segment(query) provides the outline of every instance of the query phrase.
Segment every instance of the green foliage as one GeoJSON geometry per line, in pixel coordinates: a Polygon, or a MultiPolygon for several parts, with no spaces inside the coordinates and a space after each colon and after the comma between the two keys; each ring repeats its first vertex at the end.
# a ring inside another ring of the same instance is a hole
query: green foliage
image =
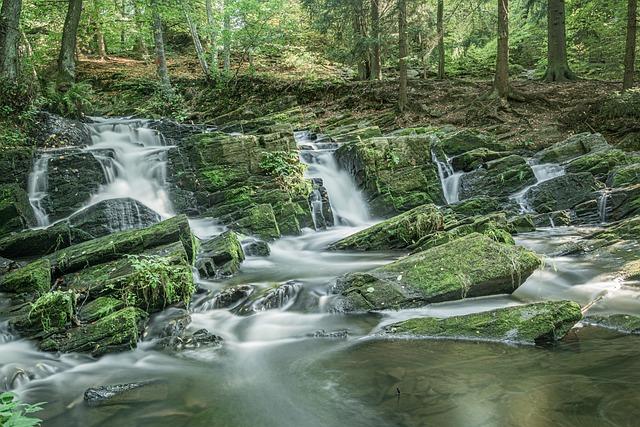
{"type": "Polygon", "coordinates": [[[71,316],[73,312],[73,305],[75,302],[75,294],[71,291],[67,292],[59,291],[55,291],[46,293],[37,299],[31,306],[28,316],[30,320],[40,320],[43,332],[46,332],[58,330],[65,327],[71,320],[71,316]]]}
{"type": "Polygon", "coordinates": [[[136,109],[135,114],[144,117],[167,117],[180,122],[185,120],[189,114],[183,97],[176,91],[172,90],[168,90],[162,86],[158,81],[151,96],[139,105],[136,109]]]}
{"type": "Polygon", "coordinates": [[[304,172],[305,166],[299,160],[297,152],[274,151],[276,152],[263,152],[259,165],[260,169],[270,176],[276,177],[280,184],[286,187],[293,186],[300,182],[300,178],[304,172]]]}
{"type": "Polygon", "coordinates": [[[610,119],[626,117],[627,118],[640,118],[640,89],[634,89],[620,93],[618,92],[611,95],[603,102],[600,112],[604,119],[610,119]]]}
{"type": "Polygon", "coordinates": [[[43,94],[43,104],[45,108],[57,114],[67,117],[76,118],[80,118],[91,112],[94,93],[90,84],[84,83],[75,83],[68,85],[58,85],[53,82],[51,82],[45,86],[43,94]]]}
{"type": "Polygon", "coordinates": [[[40,426],[42,422],[40,419],[29,416],[29,415],[42,410],[41,406],[46,402],[43,402],[32,404],[21,403],[16,395],[10,392],[5,392],[0,394],[0,424],[4,427],[29,427],[40,426]]]}

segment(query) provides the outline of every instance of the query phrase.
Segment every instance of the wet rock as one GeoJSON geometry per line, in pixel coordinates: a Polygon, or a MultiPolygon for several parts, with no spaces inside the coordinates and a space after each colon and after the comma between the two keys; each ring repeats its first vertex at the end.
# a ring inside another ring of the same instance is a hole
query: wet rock
{"type": "Polygon", "coordinates": [[[444,229],[444,217],[435,205],[423,205],[347,237],[331,245],[330,249],[343,250],[362,250],[360,251],[399,249],[406,248],[416,243],[423,237],[444,229]]]}
{"type": "Polygon", "coordinates": [[[0,184],[18,184],[22,189],[26,190],[29,175],[33,165],[34,151],[34,147],[10,147],[2,146],[2,155],[0,155],[0,184]]]}
{"type": "Polygon", "coordinates": [[[569,301],[548,301],[498,309],[490,311],[446,318],[416,318],[391,325],[385,328],[385,332],[390,335],[408,335],[433,338],[500,341],[528,344],[548,344],[562,339],[571,328],[583,318],[580,307],[577,303],[569,301]]]}
{"type": "Polygon", "coordinates": [[[323,180],[319,178],[313,178],[312,181],[313,190],[309,196],[309,204],[310,204],[314,221],[314,226],[316,230],[323,230],[334,225],[334,218],[328,192],[324,185],[323,180]]]}
{"type": "Polygon", "coordinates": [[[207,303],[207,307],[212,309],[229,308],[233,308],[248,298],[253,293],[254,289],[251,285],[237,285],[224,289],[217,294],[207,303]]]}
{"type": "Polygon", "coordinates": [[[21,268],[9,272],[0,278],[0,292],[19,293],[42,295],[49,291],[52,285],[51,266],[49,260],[43,259],[31,263],[21,268]]]}
{"type": "Polygon", "coordinates": [[[533,209],[539,213],[548,213],[572,208],[577,205],[584,202],[597,199],[595,192],[599,187],[594,178],[590,173],[580,173],[578,174],[569,174],[557,177],[543,182],[527,191],[525,197],[529,205],[533,209]]]}
{"type": "Polygon", "coordinates": [[[486,196],[478,196],[467,199],[455,204],[446,206],[443,211],[453,215],[457,218],[462,218],[488,214],[499,211],[503,208],[498,198],[486,196]]]}
{"type": "Polygon", "coordinates": [[[12,232],[19,231],[36,224],[35,218],[26,192],[17,184],[0,185],[0,236],[6,235],[12,232]]]}
{"type": "Polygon", "coordinates": [[[307,335],[308,337],[315,338],[339,339],[348,339],[348,331],[346,330],[327,331],[323,329],[321,329],[307,335]]]}
{"type": "Polygon", "coordinates": [[[416,135],[375,138],[343,145],[335,153],[335,157],[340,167],[354,177],[357,187],[363,191],[368,201],[373,214],[384,216],[393,215],[429,203],[440,205],[444,203],[444,198],[436,167],[426,153],[430,153],[432,144],[438,140],[434,133],[416,135]]]}
{"type": "Polygon", "coordinates": [[[611,187],[623,187],[633,185],[640,184],[640,162],[628,165],[618,168],[614,171],[610,180],[611,187]]]}
{"type": "Polygon", "coordinates": [[[533,222],[536,227],[553,227],[566,226],[571,225],[572,219],[571,212],[567,210],[558,211],[545,214],[533,215],[533,222]]]}
{"type": "Polygon", "coordinates": [[[508,156],[510,152],[501,152],[493,151],[483,147],[484,148],[477,148],[450,159],[454,170],[459,171],[469,172],[482,166],[487,162],[508,156]]]}
{"type": "Polygon", "coordinates": [[[574,135],[563,141],[557,143],[537,153],[535,157],[542,163],[560,163],[587,154],[610,149],[611,147],[601,134],[582,133],[574,135]]]}
{"type": "Polygon", "coordinates": [[[26,307],[23,312],[10,321],[10,327],[21,333],[24,336],[32,336],[40,334],[46,334],[63,331],[70,324],[75,314],[75,296],[73,292],[53,291],[42,295],[30,306],[26,307]]]}
{"type": "Polygon", "coordinates": [[[227,231],[214,238],[201,243],[199,253],[195,264],[201,276],[207,278],[221,278],[228,277],[236,273],[240,268],[241,263],[245,260],[245,256],[239,240],[236,234],[232,231],[227,231]]]}
{"type": "Polygon", "coordinates": [[[263,204],[251,207],[243,217],[229,224],[229,227],[243,234],[253,235],[267,241],[272,241],[278,239],[281,235],[280,231],[273,208],[270,204],[263,204]]]}
{"type": "Polygon", "coordinates": [[[161,218],[158,214],[146,206],[135,200],[128,198],[121,198],[102,201],[77,212],[68,218],[68,222],[71,226],[87,233],[95,238],[109,235],[115,232],[134,229],[139,229],[148,227],[156,223],[160,222],[161,218]]]}
{"type": "Polygon", "coordinates": [[[83,322],[93,322],[112,313],[124,308],[125,304],[122,300],[107,296],[100,297],[81,306],[78,311],[78,319],[83,322]]]}
{"type": "Polygon", "coordinates": [[[177,350],[192,350],[197,348],[204,347],[218,346],[222,345],[223,338],[211,333],[205,329],[201,329],[196,331],[192,334],[187,334],[182,336],[180,345],[177,348],[177,350]]]}
{"type": "Polygon", "coordinates": [[[246,243],[243,242],[243,250],[246,256],[265,257],[269,256],[271,251],[269,246],[266,242],[259,240],[253,240],[246,243]]]}
{"type": "Polygon", "coordinates": [[[93,407],[112,405],[133,404],[146,403],[167,400],[169,387],[167,382],[163,380],[151,380],[124,384],[110,385],[99,386],[87,389],[84,394],[84,400],[88,406],[93,407]]]}
{"type": "Polygon", "coordinates": [[[458,156],[473,150],[480,149],[485,149],[493,151],[507,151],[506,145],[497,141],[496,138],[488,134],[472,130],[467,129],[447,134],[443,136],[437,146],[443,150],[448,156],[458,156]]]}
{"type": "Polygon", "coordinates": [[[640,317],[626,314],[615,314],[607,316],[602,316],[592,315],[588,316],[584,319],[584,323],[615,330],[623,333],[639,335],[640,333],[640,317]]]}
{"type": "MultiPolygon", "coordinates": [[[[573,208],[573,218],[571,218],[571,223],[578,224],[596,224],[601,223],[603,219],[601,215],[600,206],[600,201],[596,200],[588,200],[588,201],[581,203],[573,208]]],[[[569,225],[568,224],[561,224],[563,225],[569,225]]]]}
{"type": "Polygon", "coordinates": [[[619,166],[628,164],[634,161],[633,157],[621,150],[615,149],[609,149],[607,150],[601,150],[581,156],[569,163],[566,167],[567,173],[573,173],[588,172],[595,176],[595,178],[602,182],[606,182],[610,172],[619,166]]]}
{"type": "Polygon", "coordinates": [[[51,335],[40,342],[40,348],[45,351],[78,352],[91,354],[96,357],[109,353],[129,350],[136,347],[147,319],[147,314],[142,310],[132,307],[127,307],[109,315],[93,323],[70,329],[63,333],[51,335]]]}
{"type": "Polygon", "coordinates": [[[93,239],[95,237],[77,228],[71,227],[66,222],[61,222],[44,229],[31,229],[16,233],[0,238],[0,255],[13,257],[17,259],[48,255],[58,250],[93,239]]]}
{"type": "Polygon", "coordinates": [[[507,196],[535,183],[536,179],[532,169],[522,157],[514,155],[485,163],[484,167],[469,173],[463,175],[460,180],[460,198],[465,199],[482,195],[494,197],[507,196]]]}
{"type": "Polygon", "coordinates": [[[269,288],[252,296],[251,301],[243,305],[240,309],[240,313],[244,314],[274,309],[282,309],[294,302],[301,288],[300,284],[290,280],[289,282],[269,288]]]}
{"type": "Polygon", "coordinates": [[[0,283],[2,283],[2,277],[11,272],[21,267],[21,265],[17,262],[0,256],[0,283]]]}
{"type": "Polygon", "coordinates": [[[515,232],[520,233],[532,232],[536,230],[536,225],[535,227],[533,216],[528,214],[526,215],[519,215],[515,217],[509,219],[509,224],[515,232]]]}
{"type": "Polygon", "coordinates": [[[328,134],[332,136],[332,139],[339,143],[347,143],[357,141],[361,141],[376,137],[381,137],[382,134],[378,126],[370,126],[368,127],[358,128],[348,132],[340,134],[336,134],[335,132],[328,132],[328,134]]]}
{"type": "Polygon", "coordinates": [[[514,292],[541,263],[540,259],[532,252],[520,247],[497,242],[486,236],[475,233],[409,256],[382,267],[377,268],[367,273],[350,273],[339,278],[333,290],[339,296],[334,303],[334,308],[338,311],[362,311],[418,307],[430,303],[457,300],[472,297],[514,292]]]}
{"type": "Polygon", "coordinates": [[[606,221],[616,221],[634,216],[640,213],[640,184],[618,188],[614,189],[606,194],[606,221]]]}
{"type": "Polygon", "coordinates": [[[37,114],[36,120],[39,126],[35,127],[30,135],[38,147],[45,147],[49,148],[53,147],[70,146],[82,146],[91,145],[91,131],[89,127],[80,121],[64,118],[60,116],[43,111],[37,114]]]}
{"type": "Polygon", "coordinates": [[[51,157],[48,161],[48,191],[41,204],[52,222],[67,217],[88,202],[91,196],[97,193],[101,185],[107,184],[101,164],[91,153],[77,150],[68,150],[51,157]]]}

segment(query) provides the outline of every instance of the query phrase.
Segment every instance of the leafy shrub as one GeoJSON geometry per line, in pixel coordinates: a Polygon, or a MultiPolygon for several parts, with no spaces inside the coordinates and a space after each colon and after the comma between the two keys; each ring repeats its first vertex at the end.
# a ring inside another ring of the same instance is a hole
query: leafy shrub
{"type": "Polygon", "coordinates": [[[30,109],[37,97],[37,91],[33,84],[33,83],[22,80],[15,82],[4,79],[0,79],[0,118],[9,118],[22,113],[30,109]]]}
{"type": "Polygon", "coordinates": [[[157,83],[154,90],[148,99],[135,109],[136,115],[144,117],[168,117],[179,122],[185,120],[188,116],[188,111],[186,107],[184,97],[174,90],[168,90],[157,83]]]}
{"type": "Polygon", "coordinates": [[[31,405],[22,403],[18,400],[15,394],[8,392],[0,393],[0,425],[7,427],[27,427],[40,426],[42,422],[40,419],[29,417],[28,415],[39,411],[42,409],[40,405],[44,404],[44,402],[31,405]]]}
{"type": "Polygon", "coordinates": [[[94,97],[94,93],[91,85],[84,83],[75,83],[68,85],[58,85],[52,82],[45,87],[43,94],[43,106],[52,112],[65,117],[80,118],[91,111],[94,97]]]}

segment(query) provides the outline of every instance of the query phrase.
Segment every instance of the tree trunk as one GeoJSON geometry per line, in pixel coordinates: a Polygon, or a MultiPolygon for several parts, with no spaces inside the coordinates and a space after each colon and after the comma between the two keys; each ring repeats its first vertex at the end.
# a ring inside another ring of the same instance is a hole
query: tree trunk
{"type": "Polygon", "coordinates": [[[373,41],[371,59],[371,80],[382,80],[381,48],[380,19],[380,13],[379,4],[380,0],[371,0],[371,29],[373,41]]]}
{"type": "Polygon", "coordinates": [[[223,7],[224,14],[223,23],[223,68],[225,72],[229,72],[231,64],[231,18],[225,4],[223,7]]]}
{"type": "Polygon", "coordinates": [[[19,70],[19,60],[18,49],[20,34],[20,17],[22,5],[22,0],[4,0],[0,12],[0,77],[13,82],[17,81],[19,70]]]}
{"type": "Polygon", "coordinates": [[[548,41],[548,64],[544,79],[548,82],[563,82],[576,79],[575,74],[570,70],[567,59],[566,46],[565,6],[565,0],[548,0],[548,14],[547,19],[548,41]]]}
{"type": "Polygon", "coordinates": [[[438,47],[438,79],[445,79],[445,58],[444,35],[444,0],[438,0],[437,9],[437,25],[438,47]]]}
{"type": "Polygon", "coordinates": [[[627,26],[626,49],[624,65],[625,65],[625,69],[623,83],[623,91],[632,88],[634,84],[635,63],[636,55],[637,20],[637,0],[628,0],[628,21],[627,26]]]}
{"type": "MultiPolygon", "coordinates": [[[[24,50],[27,58],[32,58],[33,56],[33,49],[31,44],[24,31],[22,29],[20,33],[23,41],[24,46],[24,50]]],[[[34,64],[33,61],[28,61],[30,62],[31,72],[35,82],[38,78],[38,75],[34,64]]]]}
{"type": "Polygon", "coordinates": [[[509,9],[508,0],[498,0],[498,38],[497,49],[496,72],[494,83],[494,88],[500,98],[507,99],[509,94],[509,30],[508,26],[509,16],[509,9]]]}
{"type": "Polygon", "coordinates": [[[206,79],[210,79],[210,75],[209,66],[207,62],[205,52],[200,39],[195,22],[191,18],[186,4],[182,3],[183,10],[192,38],[197,57],[206,79]]]}
{"type": "Polygon", "coordinates": [[[101,12],[98,4],[96,0],[93,0],[92,4],[93,8],[93,21],[95,28],[95,37],[97,52],[96,52],[101,60],[104,60],[107,56],[106,50],[105,39],[100,20],[101,16],[101,12]]]}
{"type": "Polygon", "coordinates": [[[406,59],[408,54],[407,45],[407,35],[406,4],[406,0],[398,0],[398,16],[399,44],[399,91],[398,108],[400,112],[404,112],[406,110],[408,102],[407,91],[407,66],[406,59]]]}
{"type": "Polygon", "coordinates": [[[165,89],[171,90],[170,80],[167,65],[165,53],[162,29],[162,22],[158,8],[157,0],[152,0],[151,3],[153,19],[153,28],[155,49],[156,59],[157,73],[160,80],[165,89]]]}
{"type": "Polygon", "coordinates": [[[368,80],[370,73],[370,67],[368,53],[368,49],[365,42],[366,40],[366,24],[364,14],[364,9],[363,0],[353,0],[353,11],[352,24],[355,41],[352,50],[353,57],[357,65],[359,80],[368,80]]]}
{"type": "Polygon", "coordinates": [[[209,28],[210,38],[211,60],[210,66],[210,70],[213,75],[216,75],[218,71],[218,47],[217,43],[218,33],[218,28],[216,20],[214,16],[213,9],[212,0],[206,0],[206,4],[207,22],[209,28]]]}
{"type": "Polygon", "coordinates": [[[121,5],[121,11],[120,9],[121,14],[122,26],[120,34],[121,51],[125,51],[126,39],[126,28],[125,24],[126,20],[126,1],[122,0],[121,5]]]}
{"type": "Polygon", "coordinates": [[[75,58],[77,43],[77,33],[82,10],[82,0],[69,0],[68,8],[63,29],[61,47],[58,60],[58,78],[64,81],[75,81],[75,58]]]}

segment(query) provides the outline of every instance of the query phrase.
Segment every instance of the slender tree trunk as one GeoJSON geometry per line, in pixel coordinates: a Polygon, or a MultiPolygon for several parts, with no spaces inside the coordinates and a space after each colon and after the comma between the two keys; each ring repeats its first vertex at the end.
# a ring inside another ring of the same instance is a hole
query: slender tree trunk
{"type": "Polygon", "coordinates": [[[634,84],[635,63],[636,57],[636,48],[637,26],[637,0],[628,0],[628,21],[627,26],[626,49],[624,65],[625,65],[625,69],[623,83],[623,91],[632,88],[634,84]]]}
{"type": "Polygon", "coordinates": [[[98,4],[96,0],[93,0],[92,4],[93,8],[93,15],[92,19],[95,27],[95,39],[97,47],[97,53],[100,59],[103,60],[107,57],[105,39],[100,20],[101,16],[101,12],[98,4]]]}
{"type": "Polygon", "coordinates": [[[566,48],[565,2],[564,0],[548,0],[547,33],[548,31],[548,61],[547,70],[544,79],[548,82],[563,82],[576,79],[575,75],[570,69],[568,64],[566,48]]]}
{"type": "Polygon", "coordinates": [[[231,18],[227,9],[226,4],[224,4],[223,9],[224,13],[223,22],[223,68],[225,72],[229,72],[231,64],[231,18]]]}
{"type": "Polygon", "coordinates": [[[404,112],[406,110],[408,102],[407,91],[407,57],[408,53],[407,44],[407,37],[406,0],[398,0],[398,19],[399,41],[399,91],[398,108],[400,112],[404,112]]]}
{"type": "Polygon", "coordinates": [[[147,46],[145,41],[144,30],[144,21],[141,15],[142,15],[136,0],[133,1],[134,13],[134,18],[137,32],[135,45],[134,46],[134,52],[139,59],[147,60],[149,55],[148,56],[147,46]]]}
{"type": "Polygon", "coordinates": [[[0,77],[14,82],[17,80],[19,71],[19,60],[18,49],[20,34],[20,17],[22,5],[22,0],[4,0],[0,12],[0,77]]]}
{"type": "Polygon", "coordinates": [[[380,0],[371,0],[371,29],[373,41],[371,59],[371,80],[382,80],[381,47],[380,20],[380,0]]]}
{"type": "Polygon", "coordinates": [[[120,34],[121,51],[125,51],[126,39],[126,28],[125,24],[126,20],[126,0],[122,0],[121,5],[120,13],[121,13],[122,26],[120,34]]]}
{"type": "MultiPolygon", "coordinates": [[[[26,57],[31,59],[33,56],[33,49],[31,44],[24,31],[22,29],[21,31],[21,37],[23,41],[26,57]]],[[[31,73],[34,79],[34,81],[37,81],[38,77],[38,75],[34,64],[33,61],[29,61],[31,69],[31,73]]]]}
{"type": "Polygon", "coordinates": [[[370,69],[368,49],[365,43],[366,37],[366,25],[364,15],[364,9],[363,0],[353,0],[353,7],[352,26],[355,40],[352,49],[353,57],[357,65],[359,80],[368,80],[370,73],[370,69]]]}
{"type": "Polygon", "coordinates": [[[206,4],[207,22],[209,28],[210,38],[211,59],[210,68],[211,73],[215,76],[218,72],[218,47],[217,43],[218,33],[218,28],[216,20],[213,10],[212,0],[206,0],[206,4]]]}
{"type": "Polygon", "coordinates": [[[182,3],[183,10],[187,23],[189,27],[197,57],[206,79],[210,79],[210,75],[209,66],[207,62],[205,52],[200,39],[195,22],[191,18],[186,4],[182,3]]]}
{"type": "Polygon", "coordinates": [[[153,28],[155,48],[157,72],[159,78],[162,84],[167,90],[171,90],[170,80],[167,65],[165,53],[162,26],[162,22],[158,8],[157,0],[152,0],[151,3],[153,19],[153,28]]]}
{"type": "Polygon", "coordinates": [[[509,30],[508,26],[509,18],[509,9],[508,0],[498,0],[498,37],[497,50],[496,71],[494,83],[494,88],[500,98],[507,99],[509,94],[509,30]]]}
{"type": "Polygon", "coordinates": [[[75,81],[75,59],[77,44],[77,33],[82,10],[82,0],[69,0],[67,13],[63,29],[61,47],[58,60],[58,78],[64,81],[75,81]]]}
{"type": "Polygon", "coordinates": [[[438,0],[437,9],[437,25],[438,47],[438,79],[445,79],[445,57],[444,34],[444,0],[438,0]]]}

